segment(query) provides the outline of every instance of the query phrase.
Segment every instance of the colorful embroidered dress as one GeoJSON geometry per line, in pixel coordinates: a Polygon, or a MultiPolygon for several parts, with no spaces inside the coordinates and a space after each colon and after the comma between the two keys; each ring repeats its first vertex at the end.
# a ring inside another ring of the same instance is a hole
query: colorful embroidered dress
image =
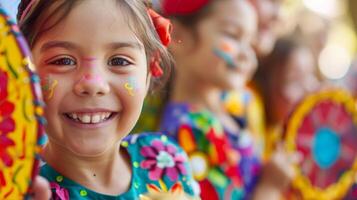
{"type": "Polygon", "coordinates": [[[193,196],[198,192],[192,188],[198,188],[197,184],[190,175],[191,171],[187,164],[187,156],[178,145],[169,140],[167,136],[155,134],[138,134],[125,138],[121,144],[122,148],[126,148],[131,160],[132,166],[132,179],[130,189],[126,192],[120,195],[116,196],[101,194],[87,188],[65,177],[46,164],[42,166],[40,174],[49,180],[54,200],[66,200],[70,199],[81,200],[105,200],[138,200],[147,193],[149,188],[155,188],[167,193],[170,188],[176,187],[179,183],[186,194],[193,196]]]}
{"type": "Polygon", "coordinates": [[[187,104],[170,103],[164,111],[161,125],[161,129],[178,141],[178,142],[188,154],[193,170],[194,178],[198,181],[201,188],[201,196],[202,200],[230,199],[249,199],[257,181],[260,170],[260,163],[254,154],[253,143],[249,135],[244,132],[238,133],[232,133],[224,129],[218,120],[212,113],[207,110],[199,109],[187,104]]]}

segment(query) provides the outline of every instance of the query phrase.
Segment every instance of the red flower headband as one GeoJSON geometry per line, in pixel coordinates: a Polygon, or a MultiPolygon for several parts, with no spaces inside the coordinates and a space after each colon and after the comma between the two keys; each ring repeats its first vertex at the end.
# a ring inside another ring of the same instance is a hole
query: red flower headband
{"type": "Polygon", "coordinates": [[[162,10],[164,15],[166,16],[185,15],[191,14],[199,10],[203,7],[208,3],[211,1],[209,0],[163,0],[162,5],[162,10]]]}

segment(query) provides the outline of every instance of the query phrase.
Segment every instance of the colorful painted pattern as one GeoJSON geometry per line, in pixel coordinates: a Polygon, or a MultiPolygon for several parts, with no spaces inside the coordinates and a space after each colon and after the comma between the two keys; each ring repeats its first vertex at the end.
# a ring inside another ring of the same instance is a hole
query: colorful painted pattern
{"type": "MultiPolygon", "coordinates": [[[[300,152],[303,156],[303,160],[296,168],[299,173],[293,185],[297,189],[301,192],[304,199],[340,199],[344,198],[348,190],[353,190],[352,184],[356,182],[357,170],[357,112],[354,99],[347,93],[343,91],[325,91],[307,97],[296,109],[290,118],[286,131],[286,144],[288,152],[300,152]]],[[[356,191],[349,191],[349,196],[345,199],[355,199],[356,195],[356,191]]]]}
{"type": "Polygon", "coordinates": [[[37,167],[36,153],[40,151],[40,144],[44,141],[43,128],[45,121],[42,116],[43,112],[43,103],[40,97],[40,89],[38,76],[34,74],[30,59],[30,54],[25,41],[14,22],[12,22],[4,11],[0,9],[0,199],[22,199],[27,193],[31,180],[35,176],[37,167]]]}
{"type": "Polygon", "coordinates": [[[260,162],[254,154],[253,147],[253,143],[250,135],[244,132],[236,133],[231,133],[225,130],[217,119],[212,113],[206,110],[196,108],[192,105],[175,103],[170,103],[166,108],[164,112],[161,125],[161,129],[170,136],[177,140],[179,144],[187,153],[189,157],[193,171],[194,178],[198,181],[201,188],[201,199],[206,200],[231,199],[249,199],[252,192],[257,181],[260,170],[260,162]]]}
{"type": "Polygon", "coordinates": [[[190,196],[194,196],[199,192],[193,188],[198,188],[197,184],[190,175],[191,171],[187,162],[187,156],[179,146],[170,140],[165,135],[153,134],[137,134],[128,137],[123,140],[121,144],[122,148],[126,148],[132,164],[132,179],[130,188],[126,193],[116,196],[112,196],[98,193],[94,191],[84,187],[60,174],[47,164],[41,167],[41,175],[45,177],[50,181],[53,197],[56,200],[66,200],[71,199],[82,200],[89,199],[124,200],[139,200],[141,196],[146,196],[146,193],[150,193],[151,189],[161,188],[162,191],[168,191],[168,188],[176,187],[178,185],[183,188],[185,195],[190,196]]]}

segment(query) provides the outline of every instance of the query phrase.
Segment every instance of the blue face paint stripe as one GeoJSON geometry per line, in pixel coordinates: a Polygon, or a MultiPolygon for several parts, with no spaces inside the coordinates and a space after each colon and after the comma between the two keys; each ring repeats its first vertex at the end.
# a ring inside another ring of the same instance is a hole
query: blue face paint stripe
{"type": "Polygon", "coordinates": [[[224,60],[230,68],[236,68],[237,66],[233,58],[231,57],[233,56],[231,56],[225,52],[217,48],[214,48],[213,50],[214,54],[224,60]]]}

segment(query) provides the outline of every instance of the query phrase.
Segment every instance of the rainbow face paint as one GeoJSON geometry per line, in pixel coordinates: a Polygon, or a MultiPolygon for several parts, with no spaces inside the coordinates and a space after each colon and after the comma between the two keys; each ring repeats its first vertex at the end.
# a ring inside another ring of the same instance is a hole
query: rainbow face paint
{"type": "Polygon", "coordinates": [[[44,93],[45,98],[46,100],[50,100],[54,95],[54,91],[57,85],[58,85],[58,81],[54,79],[49,76],[46,76],[45,78],[41,80],[41,87],[44,93]]]}
{"type": "Polygon", "coordinates": [[[237,66],[237,65],[232,55],[233,49],[231,46],[226,43],[222,43],[217,49],[217,47],[213,48],[213,53],[220,58],[223,59],[230,68],[236,68],[237,66]]]}
{"type": "Polygon", "coordinates": [[[124,84],[124,87],[128,92],[130,96],[134,96],[136,91],[137,93],[139,89],[139,88],[134,77],[130,77],[128,80],[128,82],[124,84]]]}

